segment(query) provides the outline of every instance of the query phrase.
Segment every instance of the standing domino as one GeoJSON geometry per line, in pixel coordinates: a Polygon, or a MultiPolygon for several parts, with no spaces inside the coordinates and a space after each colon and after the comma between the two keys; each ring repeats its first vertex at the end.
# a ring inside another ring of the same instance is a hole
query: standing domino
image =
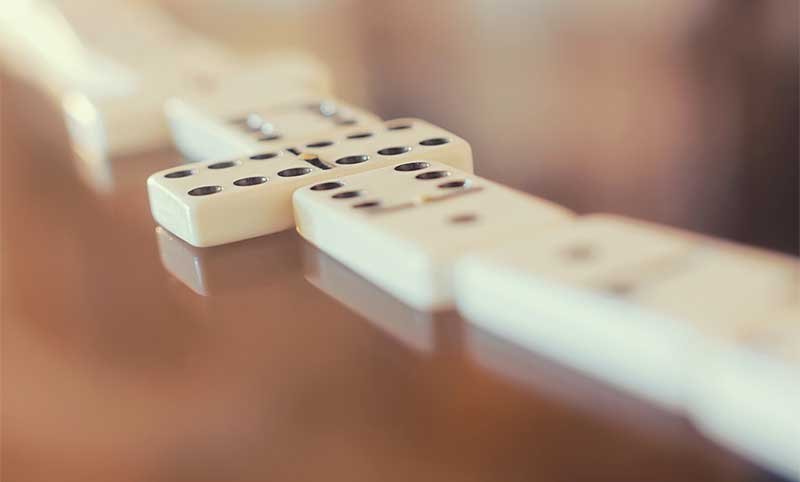
{"type": "Polygon", "coordinates": [[[280,231],[294,225],[291,197],[294,190],[307,185],[323,183],[329,179],[397,164],[412,159],[436,160],[469,171],[473,168],[470,144],[453,134],[420,120],[404,119],[374,126],[369,137],[362,137],[363,131],[358,129],[334,139],[328,148],[338,156],[319,156],[312,154],[297,154],[288,150],[271,150],[234,160],[202,162],[161,171],[150,176],[147,183],[152,215],[160,225],[191,244],[200,247],[219,245],[280,231]],[[426,143],[427,139],[443,139],[433,145],[426,143]],[[408,128],[396,129],[399,124],[408,128]]]}
{"type": "Polygon", "coordinates": [[[452,264],[460,255],[492,245],[503,239],[522,236],[533,236],[551,227],[571,220],[571,214],[565,209],[550,203],[521,193],[434,161],[424,151],[404,162],[396,162],[388,167],[300,189],[294,195],[295,215],[299,233],[320,249],[402,301],[420,310],[436,310],[451,305],[452,264]]]}
{"type": "MultiPolygon", "coordinates": [[[[280,146],[300,148],[311,139],[319,137],[340,137],[358,128],[379,127],[382,122],[377,116],[337,100],[308,97],[287,96],[284,102],[275,103],[274,99],[264,98],[264,93],[269,94],[270,90],[267,86],[254,85],[241,91],[257,95],[261,101],[261,107],[253,109],[251,98],[245,98],[246,102],[228,103],[226,115],[220,115],[220,110],[207,109],[207,99],[200,96],[173,98],[166,105],[166,112],[175,145],[186,158],[195,161],[226,158],[249,155],[280,146]]],[[[292,86],[286,86],[284,92],[291,92],[292,86]]]]}
{"type": "Polygon", "coordinates": [[[784,257],[740,248],[674,230],[608,216],[591,216],[527,241],[514,243],[462,260],[456,269],[458,309],[471,321],[496,334],[542,352],[639,395],[673,409],[683,408],[691,380],[703,353],[719,349],[722,334],[769,311],[774,306],[786,303],[798,264],[784,257]]]}

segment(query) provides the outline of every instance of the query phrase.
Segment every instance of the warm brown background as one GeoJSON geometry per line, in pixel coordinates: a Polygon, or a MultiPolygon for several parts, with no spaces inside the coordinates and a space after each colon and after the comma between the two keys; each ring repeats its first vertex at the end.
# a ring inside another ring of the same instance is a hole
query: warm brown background
{"type": "MultiPolygon", "coordinates": [[[[148,173],[180,162],[170,147],[110,163],[114,189],[101,193],[79,178],[56,109],[30,88],[3,76],[0,121],[2,194],[2,481],[257,481],[300,480],[751,481],[770,480],[768,475],[703,438],[683,418],[666,414],[474,329],[451,313],[431,319],[411,312],[288,232],[211,250],[193,251],[205,268],[212,293],[200,297],[163,270],[143,186],[148,173]]],[[[340,94],[385,116],[420,115],[462,135],[474,144],[479,173],[581,210],[621,212],[789,251],[797,245],[797,2],[779,1],[569,1],[309,2],[277,8],[252,3],[172,0],[168,6],[190,25],[245,51],[285,46],[310,48],[334,69],[340,94]]]]}

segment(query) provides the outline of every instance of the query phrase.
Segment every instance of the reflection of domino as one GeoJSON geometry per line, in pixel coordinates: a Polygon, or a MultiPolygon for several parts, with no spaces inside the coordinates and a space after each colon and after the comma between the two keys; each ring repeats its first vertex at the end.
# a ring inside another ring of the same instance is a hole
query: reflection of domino
{"type": "Polygon", "coordinates": [[[167,271],[197,294],[204,296],[212,296],[275,283],[284,283],[287,275],[300,269],[299,256],[299,240],[295,233],[288,231],[278,235],[243,242],[232,245],[212,248],[196,248],[179,239],[161,227],[156,227],[156,235],[161,261],[167,271]]]}
{"type": "Polygon", "coordinates": [[[722,334],[759,319],[775,307],[786,303],[797,273],[797,262],[787,257],[739,247],[666,228],[605,216],[590,216],[532,239],[499,246],[495,251],[468,257],[460,262],[456,270],[456,297],[460,311],[471,321],[493,333],[546,354],[646,398],[675,409],[684,409],[693,376],[707,354],[721,349],[722,334]]]}
{"type": "Polygon", "coordinates": [[[436,334],[435,325],[437,321],[435,314],[415,310],[393,298],[368,281],[308,243],[304,243],[303,262],[306,280],[328,295],[363,317],[385,332],[409,346],[425,353],[432,353],[436,348],[436,334]]]}
{"type": "Polygon", "coordinates": [[[711,354],[698,366],[689,406],[692,417],[703,432],[716,439],[796,480],[800,480],[800,301],[791,306],[782,308],[772,315],[757,319],[757,323],[741,328],[722,349],[711,354]]]}
{"type": "Polygon", "coordinates": [[[560,405],[566,405],[595,417],[618,424],[622,424],[633,432],[651,434],[664,441],[672,436],[684,439],[691,429],[683,423],[681,429],[676,430],[676,421],[681,420],[682,415],[669,412],[619,390],[612,386],[589,378],[569,367],[519,345],[512,340],[500,338],[472,324],[465,324],[464,350],[472,361],[485,370],[524,388],[531,390],[535,396],[557,400],[560,405]]]}
{"type": "Polygon", "coordinates": [[[459,257],[475,250],[485,249],[504,239],[522,236],[536,236],[559,224],[568,223],[573,219],[569,211],[552,203],[521,193],[439,162],[435,162],[424,152],[382,168],[298,189],[294,194],[294,208],[298,232],[320,249],[402,301],[419,310],[447,309],[452,303],[452,265],[459,257]]]}
{"type": "Polygon", "coordinates": [[[36,83],[63,105],[72,142],[78,154],[92,162],[101,162],[111,155],[128,153],[156,147],[168,139],[166,124],[163,119],[163,104],[168,97],[178,94],[206,98],[206,108],[222,116],[233,115],[227,105],[241,103],[245,97],[251,95],[250,86],[257,85],[269,94],[259,96],[265,104],[281,102],[294,97],[327,94],[328,74],[318,63],[301,55],[280,55],[249,59],[230,54],[216,45],[180,26],[158,8],[131,2],[63,2],[61,12],[42,0],[13,0],[0,14],[0,57],[16,73],[36,83]]]}

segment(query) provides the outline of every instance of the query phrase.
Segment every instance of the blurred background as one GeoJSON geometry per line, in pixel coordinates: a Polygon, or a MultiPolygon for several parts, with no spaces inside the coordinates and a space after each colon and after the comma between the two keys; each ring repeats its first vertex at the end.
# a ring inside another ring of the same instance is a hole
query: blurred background
{"type": "Polygon", "coordinates": [[[166,6],[182,21],[241,51],[257,53],[268,47],[301,47],[318,55],[333,70],[336,93],[387,118],[416,115],[450,129],[473,143],[478,174],[556,201],[580,212],[610,212],[624,214],[797,254],[798,250],[798,2],[782,0],[612,0],[601,2],[566,0],[456,0],[385,2],[365,0],[244,1],[166,0],[166,6]]]}

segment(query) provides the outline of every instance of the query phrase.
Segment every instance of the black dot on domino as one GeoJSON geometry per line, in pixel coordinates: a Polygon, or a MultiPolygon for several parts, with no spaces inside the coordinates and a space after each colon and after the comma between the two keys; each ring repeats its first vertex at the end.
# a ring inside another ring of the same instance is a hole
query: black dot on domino
{"type": "Polygon", "coordinates": [[[345,165],[350,165],[357,164],[365,162],[369,160],[369,155],[354,155],[353,156],[349,156],[341,158],[335,161],[336,164],[345,165]]]}
{"type": "Polygon", "coordinates": [[[441,138],[433,138],[424,140],[419,143],[420,145],[427,146],[437,146],[449,143],[450,141],[449,139],[439,137],[441,138]]]}
{"type": "Polygon", "coordinates": [[[307,148],[318,148],[327,147],[333,145],[333,141],[321,141],[312,143],[306,145],[307,148]]]}
{"type": "Polygon", "coordinates": [[[335,194],[331,197],[335,199],[348,199],[360,196],[362,192],[358,191],[346,191],[339,193],[335,194]]]}
{"type": "Polygon", "coordinates": [[[243,187],[248,186],[252,186],[262,184],[267,182],[267,178],[262,176],[251,176],[253,177],[248,177],[237,180],[233,182],[234,185],[243,187]]]}
{"type": "Polygon", "coordinates": [[[279,134],[269,134],[271,135],[266,135],[259,138],[258,140],[264,142],[278,140],[282,138],[283,137],[279,134]]]}
{"type": "Polygon", "coordinates": [[[410,129],[413,126],[410,124],[396,124],[392,125],[390,125],[386,128],[390,131],[393,131],[410,129]]]}
{"type": "Polygon", "coordinates": [[[378,154],[386,156],[391,156],[403,154],[408,152],[412,149],[407,146],[396,146],[392,147],[384,148],[378,151],[378,154]]]}
{"type": "Polygon", "coordinates": [[[312,169],[304,167],[299,167],[295,168],[291,168],[280,171],[277,174],[282,177],[295,177],[300,176],[311,173],[312,169]]]}
{"type": "Polygon", "coordinates": [[[190,169],[188,170],[182,170],[169,173],[165,174],[164,177],[172,179],[177,178],[181,178],[193,175],[195,171],[190,169]]]}
{"type": "Polygon", "coordinates": [[[224,161],[222,162],[218,162],[211,164],[210,163],[207,167],[210,169],[223,169],[232,167],[237,165],[237,162],[233,161],[224,161]]]}
{"type": "Polygon", "coordinates": [[[310,187],[311,190],[316,191],[325,191],[330,190],[337,189],[343,186],[342,182],[332,181],[330,182],[326,182],[314,185],[310,187]]]}
{"type": "Polygon", "coordinates": [[[586,261],[594,258],[596,254],[594,250],[590,245],[586,244],[580,244],[571,246],[564,250],[563,254],[568,258],[575,261],[586,261]]]}
{"type": "Polygon", "coordinates": [[[449,220],[451,223],[458,224],[466,224],[475,222],[478,218],[477,214],[471,213],[465,213],[463,214],[458,214],[450,217],[449,220]]]}
{"type": "Polygon", "coordinates": [[[354,208],[359,209],[372,207],[376,207],[380,205],[380,201],[365,201],[367,202],[358,203],[352,206],[354,208]]]}
{"type": "Polygon", "coordinates": [[[630,282],[620,281],[610,283],[603,288],[608,293],[612,295],[621,297],[630,296],[636,290],[636,286],[630,282]]]}
{"type": "Polygon", "coordinates": [[[430,164],[426,162],[411,162],[407,163],[401,164],[394,168],[395,171],[403,172],[407,172],[421,170],[430,167],[430,164]]]}
{"type": "Polygon", "coordinates": [[[213,186],[203,186],[192,189],[187,193],[191,196],[204,196],[214,194],[222,191],[222,186],[214,185],[213,186]]]}
{"type": "Polygon", "coordinates": [[[274,152],[268,152],[270,153],[265,153],[254,155],[249,157],[249,159],[254,160],[266,160],[274,158],[278,156],[278,154],[274,152]]]}
{"type": "Polygon", "coordinates": [[[416,179],[425,180],[429,180],[442,178],[450,175],[449,171],[443,171],[431,171],[423,173],[416,175],[416,179]]]}
{"type": "Polygon", "coordinates": [[[468,182],[465,180],[454,180],[456,181],[451,181],[440,184],[437,187],[444,189],[451,189],[460,188],[464,187],[468,185],[468,182]]]}
{"type": "Polygon", "coordinates": [[[368,138],[373,136],[373,133],[369,132],[363,132],[361,133],[357,133],[346,136],[347,139],[353,139],[351,140],[359,139],[368,138]]]}

